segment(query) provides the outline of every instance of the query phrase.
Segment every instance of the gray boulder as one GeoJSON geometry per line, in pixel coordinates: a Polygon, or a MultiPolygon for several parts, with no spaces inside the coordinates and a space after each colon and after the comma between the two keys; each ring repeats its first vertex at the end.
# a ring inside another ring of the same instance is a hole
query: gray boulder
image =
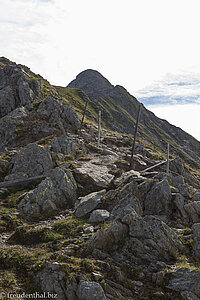
{"type": "Polygon", "coordinates": [[[59,136],[61,137],[57,137],[54,139],[49,143],[50,149],[52,151],[56,153],[61,153],[67,155],[75,155],[76,153],[76,139],[68,136],[59,136]]]}
{"type": "Polygon", "coordinates": [[[200,298],[193,293],[188,291],[184,291],[180,293],[181,295],[183,300],[199,300],[200,298]]]}
{"type": "Polygon", "coordinates": [[[106,192],[106,190],[100,190],[102,191],[91,193],[84,197],[80,197],[80,202],[76,208],[75,213],[76,217],[82,217],[86,215],[95,209],[101,202],[102,197],[103,197],[106,192]]]}
{"type": "Polygon", "coordinates": [[[106,300],[106,297],[104,293],[103,289],[100,285],[99,283],[95,282],[85,281],[81,281],[78,287],[77,295],[79,300],[106,300]]]}
{"type": "Polygon", "coordinates": [[[169,260],[171,256],[177,255],[183,248],[182,244],[179,238],[173,229],[172,229],[166,224],[164,222],[153,216],[146,216],[144,217],[139,217],[132,220],[129,224],[129,234],[131,238],[128,242],[129,247],[132,249],[133,253],[137,253],[138,256],[144,259],[146,257],[149,261],[154,260],[159,258],[159,260],[163,259],[165,260],[169,260]]]}
{"type": "Polygon", "coordinates": [[[113,175],[108,173],[108,171],[109,171],[107,167],[103,165],[97,165],[93,163],[89,162],[85,163],[79,167],[75,168],[73,171],[74,176],[77,182],[84,186],[87,191],[87,192],[91,192],[105,188],[109,185],[114,177],[113,175]]]}
{"type": "Polygon", "coordinates": [[[36,80],[30,79],[21,67],[14,64],[12,65],[8,65],[4,67],[4,68],[0,70],[0,118],[6,115],[15,109],[19,107],[25,106],[29,107],[36,97],[40,92],[39,86],[36,80]]]}
{"type": "Polygon", "coordinates": [[[118,178],[117,179],[116,178],[114,182],[116,186],[118,186],[124,182],[126,182],[130,179],[134,178],[138,178],[141,177],[139,172],[132,170],[129,171],[124,173],[118,178]]]}
{"type": "Polygon", "coordinates": [[[167,180],[165,179],[160,182],[154,185],[153,187],[148,193],[144,202],[144,214],[148,215],[151,214],[160,215],[165,214],[167,213],[169,209],[169,205],[171,198],[171,192],[170,187],[167,180]]]}
{"type": "Polygon", "coordinates": [[[56,298],[60,300],[64,300],[69,298],[66,298],[65,280],[66,274],[62,271],[61,266],[57,263],[52,263],[46,262],[44,267],[42,270],[38,271],[34,277],[35,281],[40,287],[43,292],[50,293],[54,295],[57,294],[56,298]]]}
{"type": "Polygon", "coordinates": [[[4,88],[0,91],[0,118],[6,115],[15,109],[15,99],[13,95],[12,88],[9,86],[8,86],[4,88]]]}
{"type": "Polygon", "coordinates": [[[12,179],[15,179],[20,178],[25,176],[30,177],[32,177],[42,175],[48,173],[53,167],[53,162],[51,156],[48,151],[43,148],[43,147],[36,144],[28,144],[28,145],[21,149],[19,153],[15,156],[13,158],[11,162],[13,166],[12,168],[11,175],[12,179]]]}
{"type": "Polygon", "coordinates": [[[141,203],[139,199],[139,192],[137,188],[137,184],[134,182],[129,182],[131,183],[127,183],[121,190],[118,196],[118,201],[116,202],[114,207],[111,212],[111,216],[117,218],[115,217],[120,218],[121,215],[124,210],[125,210],[127,206],[131,206],[138,215],[142,215],[143,211],[143,209],[141,203]]]}
{"type": "Polygon", "coordinates": [[[28,116],[28,112],[26,108],[25,107],[21,107],[16,109],[7,115],[1,118],[0,121],[0,150],[4,150],[4,147],[9,145],[17,138],[17,134],[20,127],[25,117],[26,118],[28,116]]]}
{"type": "Polygon", "coordinates": [[[194,239],[193,249],[196,256],[200,257],[200,223],[195,223],[195,225],[194,223],[192,227],[193,231],[193,235],[194,239]]]}
{"type": "Polygon", "coordinates": [[[55,126],[59,126],[57,127],[62,131],[65,136],[66,134],[65,130],[71,125],[73,128],[78,129],[80,128],[80,122],[77,114],[74,109],[72,109],[70,105],[67,103],[62,103],[62,101],[56,99],[51,96],[49,96],[40,104],[37,110],[37,114],[38,113],[40,117],[48,119],[48,123],[49,122],[55,126]]]}
{"type": "Polygon", "coordinates": [[[17,83],[18,87],[18,93],[20,101],[19,106],[24,106],[26,105],[30,107],[30,105],[33,101],[35,97],[33,90],[30,88],[30,84],[25,76],[21,76],[18,81],[17,83]]]}
{"type": "Polygon", "coordinates": [[[171,181],[172,179],[172,185],[176,187],[178,187],[186,182],[184,182],[184,177],[181,175],[177,175],[179,176],[172,177],[171,181]]]}
{"type": "Polygon", "coordinates": [[[76,199],[76,184],[72,175],[69,171],[57,168],[53,170],[49,178],[48,177],[39,184],[38,187],[26,194],[26,195],[21,201],[18,206],[19,210],[24,214],[31,218],[43,217],[43,215],[52,215],[56,211],[62,208],[69,207],[73,207],[76,199]]]}
{"type": "Polygon", "coordinates": [[[184,208],[190,219],[193,223],[197,223],[200,222],[200,201],[193,201],[189,203],[184,205],[184,208]]]}
{"type": "Polygon", "coordinates": [[[187,292],[191,293],[194,297],[190,299],[195,299],[195,296],[199,299],[200,291],[200,270],[198,269],[190,270],[192,269],[185,268],[181,268],[172,274],[174,278],[169,282],[168,288],[174,291],[179,292],[187,292]]]}
{"type": "Polygon", "coordinates": [[[192,201],[200,201],[200,191],[196,192],[198,193],[195,193],[193,197],[192,196],[192,201]]]}
{"type": "Polygon", "coordinates": [[[93,251],[94,249],[98,249],[103,250],[107,252],[116,250],[124,241],[128,236],[128,226],[119,222],[114,222],[109,226],[105,229],[101,229],[95,233],[87,243],[87,248],[89,251],[93,251]]]}
{"type": "Polygon", "coordinates": [[[174,202],[182,217],[186,220],[188,219],[187,213],[186,212],[184,208],[185,200],[185,198],[179,193],[177,193],[175,198],[174,202]]]}
{"type": "Polygon", "coordinates": [[[89,222],[94,223],[100,223],[108,219],[110,215],[110,214],[107,210],[97,209],[98,210],[94,210],[91,214],[89,220],[89,222]]]}
{"type": "Polygon", "coordinates": [[[117,218],[124,224],[130,225],[132,221],[133,220],[137,218],[138,217],[139,217],[138,213],[136,212],[131,204],[130,204],[126,206],[119,214],[117,218]]]}

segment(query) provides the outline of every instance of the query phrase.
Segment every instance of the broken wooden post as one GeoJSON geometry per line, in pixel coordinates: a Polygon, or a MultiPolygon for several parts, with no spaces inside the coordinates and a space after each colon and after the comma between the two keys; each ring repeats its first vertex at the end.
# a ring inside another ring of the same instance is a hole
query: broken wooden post
{"type": "MultiPolygon", "coordinates": [[[[141,171],[140,172],[142,173],[147,172],[153,169],[166,163],[167,163],[167,160],[165,160],[156,164],[141,171]]],[[[170,159],[169,162],[175,161],[174,160],[174,159],[170,159]]]]}
{"type": "Polygon", "coordinates": [[[166,171],[168,177],[169,175],[169,142],[167,145],[167,166],[166,171]]]}
{"type": "Polygon", "coordinates": [[[140,117],[141,105],[139,105],[138,110],[136,124],[135,129],[133,142],[132,149],[131,157],[130,162],[130,167],[132,170],[133,164],[133,158],[135,146],[136,139],[138,127],[139,119],[140,117]]]}
{"type": "Polygon", "coordinates": [[[11,188],[17,186],[26,186],[30,184],[37,184],[39,183],[47,177],[47,175],[40,175],[42,176],[38,176],[26,178],[22,178],[9,181],[0,182],[0,188],[11,188]]]}
{"type": "Polygon", "coordinates": [[[99,149],[100,146],[100,142],[101,128],[101,112],[99,109],[98,116],[98,140],[97,145],[99,149]]]}

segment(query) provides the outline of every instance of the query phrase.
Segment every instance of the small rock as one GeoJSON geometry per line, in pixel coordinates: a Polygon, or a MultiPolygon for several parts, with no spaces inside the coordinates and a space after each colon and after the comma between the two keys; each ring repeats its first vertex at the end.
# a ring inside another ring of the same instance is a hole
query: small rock
{"type": "Polygon", "coordinates": [[[94,227],[92,226],[90,226],[86,228],[85,227],[84,232],[86,234],[95,232],[94,231],[94,227]]]}
{"type": "Polygon", "coordinates": [[[3,220],[10,222],[12,220],[12,216],[7,214],[3,214],[2,217],[3,220]]]}
{"type": "Polygon", "coordinates": [[[106,297],[102,288],[99,283],[95,282],[83,281],[81,281],[78,287],[77,296],[78,294],[79,300],[87,300],[91,299],[100,300],[106,300],[106,297]]]}
{"type": "Polygon", "coordinates": [[[97,272],[92,272],[92,274],[95,280],[98,281],[102,279],[103,277],[101,273],[97,272]]]}
{"type": "Polygon", "coordinates": [[[89,222],[94,223],[100,223],[108,219],[110,215],[110,213],[106,210],[96,209],[98,210],[94,210],[91,214],[89,220],[89,222]]]}
{"type": "Polygon", "coordinates": [[[88,196],[82,197],[80,198],[80,202],[77,207],[75,213],[76,217],[82,217],[89,213],[90,212],[94,210],[101,201],[102,198],[106,192],[105,188],[104,190],[98,191],[100,192],[96,192],[86,195],[88,196]]]}
{"type": "Polygon", "coordinates": [[[132,282],[135,286],[142,287],[144,284],[140,281],[132,281],[132,282]]]}
{"type": "Polygon", "coordinates": [[[154,296],[162,298],[161,297],[165,296],[166,295],[162,292],[160,291],[153,293],[154,296]]]}

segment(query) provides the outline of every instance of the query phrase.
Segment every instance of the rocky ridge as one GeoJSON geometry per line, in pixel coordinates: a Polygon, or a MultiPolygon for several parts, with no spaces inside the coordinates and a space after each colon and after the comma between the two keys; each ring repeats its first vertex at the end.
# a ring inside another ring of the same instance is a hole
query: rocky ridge
{"type": "MultiPolygon", "coordinates": [[[[56,294],[58,300],[119,299],[200,299],[199,273],[200,269],[200,183],[197,170],[192,170],[178,157],[174,157],[170,164],[170,175],[166,176],[165,167],[160,166],[150,171],[144,170],[159,162],[157,152],[147,143],[137,144],[134,160],[134,169],[130,170],[129,164],[131,149],[132,137],[102,129],[101,146],[97,147],[97,126],[86,122],[81,129],[78,114],[59,93],[38,75],[33,74],[29,69],[2,58],[0,62],[1,74],[5,74],[0,77],[0,94],[2,113],[0,120],[1,125],[0,184],[0,268],[2,276],[0,286],[3,293],[14,292],[19,293],[47,293],[56,294]],[[30,82],[35,77],[41,91],[37,94],[29,83],[20,86],[33,91],[28,93],[21,91],[23,95],[32,95],[31,101],[25,96],[24,102],[14,101],[11,109],[5,108],[10,105],[3,96],[9,87],[14,98],[19,100],[15,93],[21,81],[30,82]],[[16,73],[23,73],[20,82],[12,80],[16,73]],[[9,65],[13,71],[7,72],[9,65]],[[46,94],[47,88],[52,93],[46,94]],[[40,182],[33,180],[39,177],[40,182]]],[[[75,96],[69,92],[69,102],[75,96]]],[[[109,87],[108,81],[102,83],[109,87]]]]}
{"type": "Polygon", "coordinates": [[[114,86],[104,77],[97,71],[89,69],[82,72],[67,86],[70,88],[76,88],[83,90],[88,95],[91,100],[91,102],[96,109],[102,111],[103,118],[107,127],[118,132],[125,133],[133,133],[133,124],[136,119],[139,105],[142,105],[139,128],[138,132],[140,136],[150,142],[151,142],[163,151],[166,147],[166,142],[170,143],[171,152],[176,155],[178,154],[182,159],[190,161],[190,164],[194,160],[199,166],[200,162],[199,158],[200,148],[200,142],[195,139],[181,129],[168,123],[168,122],[157,117],[140,103],[137,100],[134,96],[130,95],[126,89],[118,85],[114,86]]]}

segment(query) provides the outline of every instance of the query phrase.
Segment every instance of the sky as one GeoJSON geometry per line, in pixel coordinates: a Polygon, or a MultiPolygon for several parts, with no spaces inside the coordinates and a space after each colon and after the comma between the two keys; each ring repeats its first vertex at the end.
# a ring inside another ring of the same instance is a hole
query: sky
{"type": "MultiPolygon", "coordinates": [[[[53,84],[65,86],[75,78],[77,74],[86,69],[96,69],[113,84],[124,86],[128,91],[139,99],[152,100],[158,105],[177,105],[177,97],[183,103],[198,104],[200,92],[200,50],[199,33],[200,23],[199,12],[200,4],[199,0],[101,0],[0,0],[0,56],[4,56],[15,62],[23,64],[30,67],[32,71],[41,75],[53,84]]],[[[178,118],[185,118],[179,114],[178,118]]]]}

